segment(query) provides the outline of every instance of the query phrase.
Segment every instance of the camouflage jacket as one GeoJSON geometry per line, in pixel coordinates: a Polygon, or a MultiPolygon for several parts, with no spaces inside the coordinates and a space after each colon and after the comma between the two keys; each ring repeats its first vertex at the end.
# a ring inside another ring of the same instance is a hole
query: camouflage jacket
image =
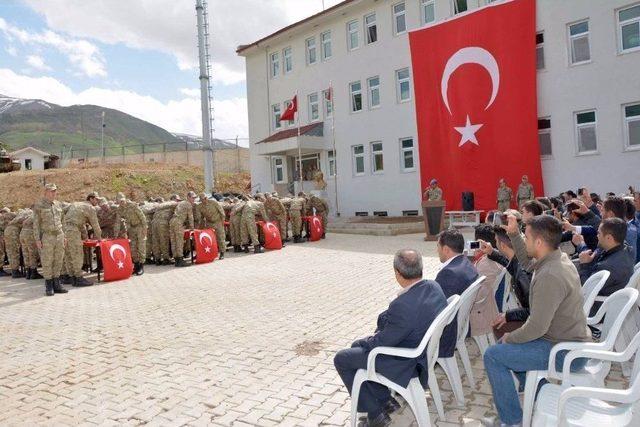
{"type": "Polygon", "coordinates": [[[185,200],[178,203],[177,205],[172,219],[177,219],[181,225],[188,225],[189,230],[194,228],[193,207],[191,203],[185,200]]]}
{"type": "Polygon", "coordinates": [[[218,201],[209,199],[204,199],[200,204],[196,205],[195,214],[195,223],[198,228],[203,228],[208,225],[219,223],[223,223],[225,219],[225,213],[223,207],[218,201]]]}
{"type": "Polygon", "coordinates": [[[114,233],[117,237],[120,233],[121,223],[120,219],[124,219],[127,229],[132,228],[142,227],[145,233],[148,225],[146,217],[139,205],[134,202],[127,200],[124,205],[118,206],[117,211],[118,219],[114,226],[114,233]]]}
{"type": "Polygon", "coordinates": [[[304,215],[305,211],[306,199],[302,197],[295,197],[291,200],[290,207],[290,211],[294,211],[299,212],[304,215]]]}
{"type": "Polygon", "coordinates": [[[242,214],[243,218],[249,219],[253,218],[257,220],[259,216],[259,218],[265,221],[270,221],[266,211],[263,203],[259,201],[255,200],[249,200],[245,206],[242,214]]]}
{"type": "Polygon", "coordinates": [[[89,203],[83,202],[75,202],[70,205],[65,214],[63,222],[65,227],[74,228],[79,230],[87,224],[90,224],[94,232],[95,239],[100,240],[102,232],[99,223],[96,211],[89,203]]]}
{"type": "Polygon", "coordinates": [[[59,201],[55,201],[51,202],[44,198],[35,204],[33,209],[34,213],[34,239],[39,242],[44,234],[57,235],[63,233],[62,223],[63,213],[63,207],[59,201]]]}
{"type": "Polygon", "coordinates": [[[153,223],[161,223],[168,224],[170,220],[173,216],[178,203],[173,201],[168,201],[170,202],[165,202],[158,205],[155,210],[153,217],[153,223]]]}
{"type": "Polygon", "coordinates": [[[271,216],[275,217],[281,215],[286,214],[286,209],[284,205],[280,199],[274,197],[266,198],[266,202],[264,203],[267,213],[271,216]]]}

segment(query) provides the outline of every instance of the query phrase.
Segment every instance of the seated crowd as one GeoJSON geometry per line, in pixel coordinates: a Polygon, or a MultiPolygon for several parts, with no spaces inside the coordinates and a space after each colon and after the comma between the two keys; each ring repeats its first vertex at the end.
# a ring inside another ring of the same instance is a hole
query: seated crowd
{"type": "MultiPolygon", "coordinates": [[[[482,420],[484,425],[519,426],[525,422],[519,396],[524,391],[527,371],[547,371],[552,348],[559,342],[583,343],[598,342],[600,331],[587,320],[596,314],[605,299],[630,284],[635,265],[640,261],[640,193],[622,197],[609,194],[603,199],[583,188],[577,194],[568,191],[555,198],[539,198],[524,203],[520,211],[490,212],[484,223],[476,227],[474,236],[480,248],[471,250],[460,232],[454,229],[445,230],[438,235],[437,250],[442,266],[434,280],[423,280],[422,256],[418,251],[407,249],[397,252],[394,261],[395,278],[401,289],[386,311],[380,313],[374,334],[354,342],[350,348],[337,352],[334,365],[350,393],[358,370],[368,369],[368,355],[375,347],[418,348],[426,332],[453,295],[461,295],[480,277],[485,276],[475,295],[469,315],[469,336],[477,340],[491,387],[498,416],[482,420]],[[582,287],[589,278],[602,270],[610,273],[590,310],[586,307],[582,287]],[[479,345],[483,337],[487,338],[487,348],[479,345]]],[[[391,424],[391,414],[402,406],[384,385],[368,381],[361,385],[357,406],[358,412],[367,414],[358,421],[362,426],[385,426],[391,424]]],[[[380,355],[376,357],[375,372],[406,389],[411,379],[418,377],[424,389],[429,386],[426,349],[419,358],[380,355]]],[[[455,315],[444,329],[439,340],[439,358],[453,357],[456,349],[458,327],[455,315]]],[[[582,370],[589,359],[576,357],[570,364],[571,373],[582,370]]],[[[562,371],[567,350],[562,350],[555,357],[556,370],[562,371]]]]}

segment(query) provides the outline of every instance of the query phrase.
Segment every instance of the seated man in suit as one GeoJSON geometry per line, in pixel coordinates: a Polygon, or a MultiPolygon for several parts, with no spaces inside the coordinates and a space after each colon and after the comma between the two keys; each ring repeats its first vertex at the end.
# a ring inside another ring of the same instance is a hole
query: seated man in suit
{"type": "MultiPolygon", "coordinates": [[[[463,253],[465,244],[463,235],[457,230],[452,229],[441,231],[438,239],[437,248],[439,259],[444,264],[434,280],[439,284],[447,298],[453,295],[461,295],[478,277],[478,273],[476,269],[463,253]]],[[[457,338],[457,321],[456,318],[445,328],[440,342],[439,357],[447,358],[453,356],[457,338]]]]}
{"type": "MultiPolygon", "coordinates": [[[[397,252],[394,259],[394,268],[396,280],[402,289],[386,310],[379,315],[375,333],[371,336],[355,341],[350,348],[339,351],[333,360],[337,371],[350,394],[356,372],[360,369],[366,369],[368,356],[371,350],[376,347],[385,346],[409,348],[417,348],[431,324],[440,312],[448,305],[441,288],[436,282],[422,279],[422,256],[418,251],[406,249],[397,252]]],[[[367,417],[361,420],[361,425],[378,427],[389,425],[391,421],[390,414],[400,406],[391,396],[390,392],[385,386],[375,383],[365,382],[362,386],[359,397],[358,412],[367,412],[367,417]]],[[[423,386],[427,386],[427,376],[426,357],[423,353],[422,357],[411,359],[380,355],[376,361],[376,371],[392,381],[406,387],[411,379],[418,376],[423,386]]]]}

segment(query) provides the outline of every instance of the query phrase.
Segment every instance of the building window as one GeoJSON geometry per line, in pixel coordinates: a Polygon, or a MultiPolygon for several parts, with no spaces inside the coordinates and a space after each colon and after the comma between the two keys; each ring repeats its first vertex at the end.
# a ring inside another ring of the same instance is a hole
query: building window
{"type": "Polygon", "coordinates": [[[398,35],[406,32],[407,27],[406,26],[406,9],[405,4],[406,3],[403,2],[393,5],[393,16],[394,34],[398,35]]]}
{"type": "Polygon", "coordinates": [[[633,105],[628,105],[624,107],[625,123],[625,130],[626,144],[627,148],[640,148],[640,104],[635,104],[633,105]]]}
{"type": "MultiPolygon", "coordinates": [[[[285,100],[284,103],[284,110],[286,111],[288,109],[292,102],[291,100],[285,100]]],[[[293,125],[295,122],[294,118],[290,120],[287,120],[286,124],[289,126],[293,125]]],[[[295,114],[294,115],[295,117],[295,114]]]]}
{"type": "Polygon", "coordinates": [[[364,18],[366,37],[366,43],[371,44],[377,41],[377,33],[376,14],[372,13],[365,16],[364,18]]]}
{"type": "Polygon", "coordinates": [[[322,60],[327,60],[331,58],[332,54],[331,33],[330,31],[326,31],[320,35],[321,43],[321,50],[322,60]]]}
{"type": "Polygon", "coordinates": [[[384,171],[382,142],[371,142],[371,150],[372,172],[375,174],[379,174],[384,171]]]}
{"type": "Polygon", "coordinates": [[[596,111],[587,111],[575,114],[576,131],[578,147],[578,153],[591,153],[597,151],[596,120],[596,111]]]}
{"type": "Polygon", "coordinates": [[[319,120],[320,117],[319,112],[319,103],[318,96],[317,92],[312,94],[308,95],[309,118],[309,121],[313,122],[319,120]]]}
{"type": "Polygon", "coordinates": [[[621,51],[626,52],[636,50],[640,48],[640,5],[635,6],[618,11],[618,22],[621,51]]]}
{"type": "Polygon", "coordinates": [[[569,34],[570,50],[571,64],[577,64],[590,61],[589,27],[589,20],[569,25],[569,34]]]}
{"type": "Polygon", "coordinates": [[[398,102],[405,102],[411,99],[410,86],[410,77],[409,68],[404,68],[396,71],[396,87],[398,102]]]}
{"type": "Polygon", "coordinates": [[[271,71],[271,77],[274,78],[278,76],[280,72],[280,65],[279,54],[280,53],[276,52],[270,55],[271,71]]]}
{"type": "Polygon", "coordinates": [[[336,175],[336,164],[335,153],[333,150],[329,150],[331,151],[328,151],[328,155],[329,175],[332,177],[336,175]]]}
{"type": "Polygon", "coordinates": [[[456,14],[464,12],[468,10],[467,0],[452,0],[453,2],[454,10],[454,14],[456,14]]]}
{"type": "Polygon", "coordinates": [[[537,70],[542,70],[545,68],[544,47],[544,34],[541,32],[536,34],[536,66],[537,70]]]}
{"type": "Polygon", "coordinates": [[[276,184],[280,184],[285,183],[284,170],[284,161],[282,157],[278,157],[274,158],[274,174],[275,182],[276,184]]]}
{"type": "Polygon", "coordinates": [[[372,109],[376,108],[380,106],[380,80],[378,76],[367,79],[368,93],[369,104],[369,108],[372,109]]]}
{"type": "Polygon", "coordinates": [[[364,150],[364,145],[357,145],[352,147],[353,163],[354,176],[359,176],[364,175],[365,171],[364,150]]]}
{"type": "Polygon", "coordinates": [[[425,25],[431,23],[435,21],[435,0],[421,0],[421,16],[422,24],[425,25]]]}
{"type": "Polygon", "coordinates": [[[413,138],[404,138],[400,140],[400,148],[401,170],[405,172],[416,171],[415,162],[415,154],[414,143],[413,138]]]}
{"type": "Polygon", "coordinates": [[[331,98],[332,94],[331,93],[332,89],[330,89],[322,91],[324,103],[324,117],[328,119],[333,117],[333,102],[331,98]]]}
{"type": "Polygon", "coordinates": [[[284,70],[284,74],[291,72],[293,68],[292,51],[292,47],[288,47],[283,50],[284,70]]]}
{"type": "Polygon", "coordinates": [[[362,82],[359,81],[350,83],[350,88],[351,108],[351,112],[360,112],[362,109],[362,92],[361,83],[362,82]]]}
{"type": "Polygon", "coordinates": [[[317,59],[316,50],[316,41],[315,37],[313,37],[306,40],[306,57],[307,65],[311,65],[316,63],[317,59]]]}
{"type": "Polygon", "coordinates": [[[28,170],[32,170],[32,159],[25,159],[25,169],[28,170]]]}
{"type": "Polygon", "coordinates": [[[538,135],[540,151],[541,156],[552,156],[551,131],[551,122],[550,118],[542,118],[538,120],[538,135]]]}
{"type": "Polygon", "coordinates": [[[275,130],[280,129],[282,125],[280,121],[281,113],[281,109],[280,104],[276,104],[271,106],[272,110],[273,128],[275,130]]]}
{"type": "Polygon", "coordinates": [[[351,50],[357,49],[359,46],[359,22],[356,20],[347,23],[347,35],[348,49],[351,50]]]}

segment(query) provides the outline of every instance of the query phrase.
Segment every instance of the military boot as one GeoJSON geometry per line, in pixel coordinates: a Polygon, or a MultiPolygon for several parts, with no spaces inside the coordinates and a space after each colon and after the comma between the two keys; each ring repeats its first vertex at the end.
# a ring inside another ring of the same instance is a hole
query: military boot
{"type": "Polygon", "coordinates": [[[31,271],[30,279],[32,280],[43,279],[43,276],[39,274],[37,268],[32,268],[31,271]]]}
{"type": "Polygon", "coordinates": [[[132,274],[136,276],[140,268],[140,263],[136,262],[135,262],[133,264],[133,270],[132,274]]]}
{"type": "Polygon", "coordinates": [[[83,287],[92,286],[93,282],[90,281],[83,277],[75,277],[75,275],[72,279],[72,286],[77,287],[83,287]]]}
{"type": "Polygon", "coordinates": [[[262,245],[254,245],[254,253],[262,253],[263,251],[263,250],[261,246],[262,245]]]}
{"type": "Polygon", "coordinates": [[[53,280],[54,279],[49,279],[45,280],[45,291],[46,289],[45,295],[48,296],[52,296],[54,295],[53,280]]]}
{"type": "Polygon", "coordinates": [[[175,262],[175,267],[187,267],[188,265],[184,260],[184,259],[180,257],[176,257],[175,262]]]}
{"type": "Polygon", "coordinates": [[[63,287],[60,281],[60,278],[56,278],[52,279],[53,283],[53,289],[55,293],[68,293],[68,290],[63,287]]]}
{"type": "Polygon", "coordinates": [[[157,259],[155,263],[156,266],[159,266],[163,265],[163,260],[159,259],[157,259]]]}
{"type": "Polygon", "coordinates": [[[234,253],[238,253],[242,251],[240,246],[238,245],[234,245],[233,248],[234,253]]]}
{"type": "Polygon", "coordinates": [[[301,243],[300,236],[294,236],[293,241],[295,243],[301,243]]]}
{"type": "Polygon", "coordinates": [[[21,278],[25,277],[23,273],[22,273],[18,270],[12,270],[12,275],[11,273],[12,278],[16,279],[17,278],[21,278]]]}
{"type": "Polygon", "coordinates": [[[326,235],[323,231],[323,233],[321,237],[322,239],[326,239],[326,235]]]}
{"type": "Polygon", "coordinates": [[[26,271],[25,275],[25,279],[27,280],[31,280],[31,268],[26,268],[25,271],[26,271]]]}
{"type": "Polygon", "coordinates": [[[166,259],[168,260],[164,260],[162,263],[162,265],[169,265],[173,264],[170,259],[166,259]]]}
{"type": "Polygon", "coordinates": [[[9,276],[10,274],[4,271],[4,269],[0,268],[0,277],[2,277],[9,276]]]}
{"type": "Polygon", "coordinates": [[[147,258],[145,262],[145,264],[149,265],[153,265],[154,264],[154,260],[153,262],[152,258],[147,258]]]}
{"type": "Polygon", "coordinates": [[[138,267],[137,271],[134,272],[135,275],[139,276],[144,274],[144,265],[142,263],[138,263],[138,267]]]}
{"type": "Polygon", "coordinates": [[[218,259],[220,260],[224,259],[224,252],[220,252],[219,257],[218,259]]]}
{"type": "Polygon", "coordinates": [[[250,253],[249,245],[244,245],[244,252],[246,253],[250,253]]]}

